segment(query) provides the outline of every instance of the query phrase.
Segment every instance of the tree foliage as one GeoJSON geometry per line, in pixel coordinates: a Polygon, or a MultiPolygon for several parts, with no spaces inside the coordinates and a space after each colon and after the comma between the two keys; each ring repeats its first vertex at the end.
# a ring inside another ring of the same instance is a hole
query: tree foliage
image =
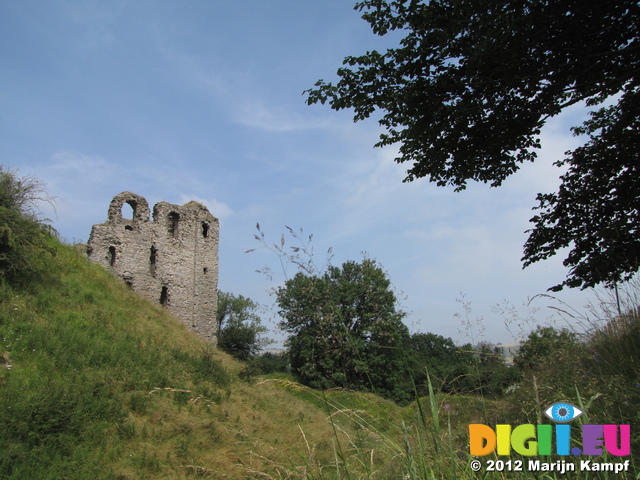
{"type": "Polygon", "coordinates": [[[407,401],[410,397],[410,382],[406,374],[405,348],[409,337],[408,329],[402,322],[405,313],[396,309],[396,298],[386,274],[376,261],[366,258],[361,262],[347,261],[340,267],[329,266],[324,274],[311,275],[299,272],[277,290],[277,302],[283,319],[281,326],[289,335],[287,342],[292,370],[304,384],[317,388],[327,388],[336,387],[371,390],[381,395],[400,401],[407,401]]]}
{"type": "Polygon", "coordinates": [[[500,347],[481,342],[474,347],[470,344],[456,346],[451,338],[447,338],[433,333],[413,333],[409,342],[410,374],[416,386],[417,391],[420,396],[428,395],[426,372],[428,372],[432,385],[439,391],[452,394],[475,394],[488,395],[496,397],[501,396],[507,388],[517,383],[520,379],[520,370],[506,365],[500,347]]]}
{"type": "Polygon", "coordinates": [[[529,334],[527,340],[522,343],[517,353],[514,357],[514,363],[520,370],[530,370],[536,367],[549,358],[552,354],[570,346],[577,344],[577,338],[576,334],[566,329],[558,330],[552,327],[539,327],[529,334]]]}
{"type": "Polygon", "coordinates": [[[638,177],[638,72],[640,68],[640,6],[636,0],[527,0],[523,1],[437,0],[363,0],[356,5],[377,35],[405,34],[398,47],[345,58],[336,84],[321,80],[308,92],[308,104],[329,102],[332,109],[353,109],[356,122],[381,111],[380,124],[386,129],[376,146],[399,144],[398,163],[410,164],[405,181],[426,177],[440,186],[450,185],[461,191],[470,179],[498,186],[524,162],[535,160],[544,122],[572,105],[582,102],[595,109],[592,119],[574,132],[589,134],[591,141],[573,152],[562,162],[569,166],[559,194],[539,196],[541,213],[533,219],[534,226],[525,250],[524,265],[549,257],[573,241],[577,243],[565,263],[571,269],[569,277],[562,285],[587,287],[602,282],[610,284],[639,269],[640,238],[637,234],[639,191],[632,182],[638,177]],[[606,100],[614,105],[600,107],[606,100]]]}
{"type": "Polygon", "coordinates": [[[571,269],[571,277],[551,289],[557,291],[563,287],[592,287],[601,283],[611,286],[621,281],[629,280],[638,269],[640,261],[640,93],[637,89],[623,97],[616,106],[605,107],[598,111],[581,127],[574,129],[577,134],[589,135],[589,142],[573,151],[570,157],[556,163],[568,166],[558,193],[538,195],[540,213],[532,218],[534,226],[525,245],[525,266],[553,255],[560,249],[573,246],[563,264],[571,269]]]}
{"type": "Polygon", "coordinates": [[[427,370],[433,384],[440,390],[447,390],[446,385],[456,377],[459,371],[459,366],[464,357],[458,354],[458,349],[451,338],[447,338],[433,333],[419,333],[411,334],[408,344],[408,348],[411,355],[411,363],[412,377],[420,394],[424,395],[428,394],[427,390],[421,387],[426,386],[427,370]]]}
{"type": "Polygon", "coordinates": [[[218,291],[217,330],[218,347],[239,359],[246,360],[258,354],[261,349],[270,342],[262,335],[268,331],[261,323],[261,319],[257,313],[257,304],[250,299],[240,295],[218,291]]]}

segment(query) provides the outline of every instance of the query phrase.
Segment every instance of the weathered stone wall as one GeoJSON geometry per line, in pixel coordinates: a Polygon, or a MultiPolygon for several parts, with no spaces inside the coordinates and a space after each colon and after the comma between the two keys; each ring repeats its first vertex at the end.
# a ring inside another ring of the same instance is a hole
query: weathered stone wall
{"type": "Polygon", "coordinates": [[[93,226],[87,248],[89,259],[102,265],[124,280],[135,292],[161,304],[190,328],[215,344],[217,299],[219,221],[204,206],[196,202],[191,202],[181,206],[160,202],[153,207],[153,221],[150,221],[150,210],[147,201],[142,197],[130,192],[123,192],[115,197],[110,204],[106,223],[93,226]],[[122,208],[127,203],[133,210],[133,219],[123,219],[122,208]]]}

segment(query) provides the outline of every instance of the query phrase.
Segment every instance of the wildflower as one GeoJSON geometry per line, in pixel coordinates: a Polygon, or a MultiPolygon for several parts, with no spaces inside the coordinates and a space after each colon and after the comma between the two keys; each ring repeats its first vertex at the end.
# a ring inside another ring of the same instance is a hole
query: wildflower
{"type": "Polygon", "coordinates": [[[451,405],[447,404],[445,405],[444,406],[444,410],[446,411],[450,410],[450,406],[451,405]]]}

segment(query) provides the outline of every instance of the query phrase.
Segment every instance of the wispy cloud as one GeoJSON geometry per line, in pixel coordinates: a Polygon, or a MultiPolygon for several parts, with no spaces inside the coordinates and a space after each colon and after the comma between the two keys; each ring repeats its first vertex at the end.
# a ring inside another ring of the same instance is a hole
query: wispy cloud
{"type": "Polygon", "coordinates": [[[100,180],[108,182],[114,170],[114,165],[99,156],[94,156],[72,151],[58,151],[52,155],[50,166],[50,171],[54,172],[62,178],[68,179],[70,175],[81,175],[84,180],[89,182],[93,179],[100,180]]]}
{"type": "Polygon", "coordinates": [[[258,129],[269,132],[292,132],[297,131],[331,127],[333,125],[325,118],[315,117],[301,114],[293,110],[288,110],[282,107],[270,105],[267,99],[261,98],[251,98],[245,91],[235,97],[235,102],[230,103],[230,108],[236,121],[244,126],[258,129]]]}
{"type": "Polygon", "coordinates": [[[212,101],[222,106],[230,119],[234,122],[247,127],[269,132],[293,132],[320,128],[324,129],[336,127],[335,117],[325,112],[312,115],[304,103],[302,92],[288,92],[286,99],[281,99],[281,92],[270,91],[268,87],[270,83],[259,77],[265,72],[257,72],[249,66],[239,70],[236,66],[230,66],[218,59],[205,57],[178,50],[159,40],[159,47],[170,65],[172,65],[175,73],[184,82],[203,91],[212,101]]]}

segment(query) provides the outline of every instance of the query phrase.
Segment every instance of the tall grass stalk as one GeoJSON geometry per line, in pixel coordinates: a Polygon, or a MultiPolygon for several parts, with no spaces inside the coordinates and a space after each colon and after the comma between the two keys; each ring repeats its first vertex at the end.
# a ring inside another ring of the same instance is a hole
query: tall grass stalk
{"type": "Polygon", "coordinates": [[[452,440],[453,438],[451,427],[451,421],[450,412],[447,408],[447,426],[449,445],[451,464],[451,470],[453,479],[457,478],[456,463],[456,458],[452,440]]]}

